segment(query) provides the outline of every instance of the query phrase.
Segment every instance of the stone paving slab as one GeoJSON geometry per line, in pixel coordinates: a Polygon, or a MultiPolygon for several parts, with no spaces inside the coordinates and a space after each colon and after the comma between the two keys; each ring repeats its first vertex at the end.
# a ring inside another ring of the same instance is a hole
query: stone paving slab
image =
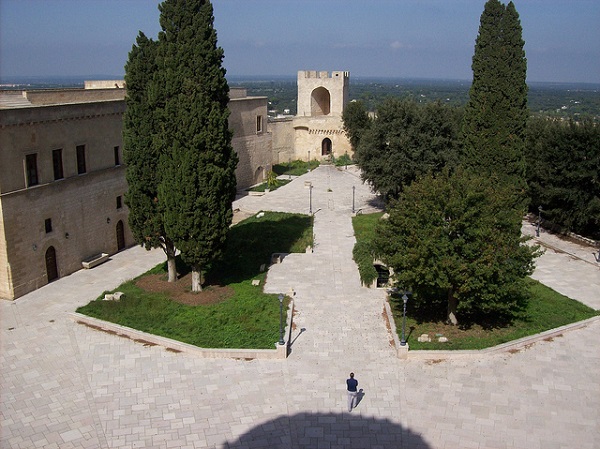
{"type": "MultiPolygon", "coordinates": [[[[164,260],[164,255],[135,248],[118,254],[101,266],[73,274],[12,303],[0,301],[0,448],[19,448],[341,448],[596,448],[600,439],[599,322],[513,352],[476,357],[439,360],[398,360],[389,344],[382,314],[383,292],[360,287],[355,266],[348,257],[354,238],[350,223],[353,185],[357,207],[371,208],[372,195],[351,169],[346,173],[329,167],[322,167],[263,197],[243,197],[235,205],[252,213],[262,209],[308,213],[308,194],[303,180],[312,180],[316,246],[312,254],[290,255],[269,271],[266,288],[275,292],[293,287],[298,311],[290,357],[285,361],[203,359],[116,337],[71,322],[66,313],[164,260]],[[345,377],[353,369],[362,389],[361,402],[351,414],[346,411],[345,377]]],[[[570,286],[596,282],[585,270],[572,270],[570,286]]],[[[545,265],[561,267],[569,256],[557,252],[560,262],[545,265]]]]}
{"type": "Polygon", "coordinates": [[[598,250],[589,244],[568,240],[542,229],[539,237],[535,236],[535,225],[524,221],[522,229],[524,234],[532,237],[531,243],[540,245],[544,251],[543,255],[536,260],[536,269],[532,277],[564,295],[581,302],[596,310],[600,310],[600,263],[596,262],[594,255],[598,250]]]}

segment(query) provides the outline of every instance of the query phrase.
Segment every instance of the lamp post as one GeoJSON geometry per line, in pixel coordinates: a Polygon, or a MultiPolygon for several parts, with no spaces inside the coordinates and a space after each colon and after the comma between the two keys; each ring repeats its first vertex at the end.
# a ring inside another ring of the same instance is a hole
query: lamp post
{"type": "Polygon", "coordinates": [[[312,214],[312,188],[313,190],[312,182],[309,187],[309,214],[312,214]]]}
{"type": "Polygon", "coordinates": [[[405,329],[406,313],[406,309],[408,298],[407,294],[405,292],[402,297],[403,303],[403,318],[402,331],[402,335],[400,345],[402,346],[406,346],[405,329]]]}
{"type": "Polygon", "coordinates": [[[352,189],[353,192],[352,197],[352,213],[355,213],[355,186],[353,186],[352,189]]]}
{"type": "Polygon", "coordinates": [[[538,208],[538,219],[536,229],[536,236],[539,237],[540,235],[541,216],[542,210],[543,210],[541,204],[538,208]]]}
{"type": "Polygon", "coordinates": [[[283,294],[279,294],[278,299],[279,299],[280,307],[280,334],[279,345],[284,345],[285,343],[283,337],[284,333],[283,324],[283,304],[284,296],[283,294]]]}

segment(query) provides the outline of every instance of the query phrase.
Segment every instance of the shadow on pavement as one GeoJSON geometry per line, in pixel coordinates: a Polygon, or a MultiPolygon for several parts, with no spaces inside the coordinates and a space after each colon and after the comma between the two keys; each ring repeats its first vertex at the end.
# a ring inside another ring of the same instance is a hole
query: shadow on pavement
{"type": "Polygon", "coordinates": [[[389,449],[395,449],[403,447],[414,449],[430,449],[429,445],[418,435],[398,424],[385,419],[366,418],[357,414],[345,413],[300,413],[292,416],[283,416],[255,427],[235,440],[223,444],[222,449],[239,449],[278,448],[285,449],[329,447],[358,448],[367,449],[373,447],[389,449]]]}

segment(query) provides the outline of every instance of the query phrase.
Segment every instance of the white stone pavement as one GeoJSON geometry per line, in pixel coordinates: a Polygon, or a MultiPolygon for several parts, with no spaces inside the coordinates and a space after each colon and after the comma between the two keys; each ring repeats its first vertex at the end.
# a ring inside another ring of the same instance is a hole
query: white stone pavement
{"type": "MultiPolygon", "coordinates": [[[[383,292],[361,287],[351,253],[354,240],[351,224],[352,189],[355,185],[355,207],[367,209],[373,197],[352,169],[340,171],[332,167],[322,167],[263,197],[243,197],[234,206],[249,213],[261,210],[309,212],[309,192],[303,181],[311,179],[316,243],[313,254],[292,254],[270,269],[266,289],[273,292],[295,290],[296,314],[290,357],[286,360],[235,360],[203,359],[138,343],[75,324],[65,314],[163,260],[162,252],[136,248],[117,254],[104,265],[68,276],[16,301],[0,303],[0,448],[201,448],[598,448],[600,439],[600,321],[548,341],[538,342],[517,352],[429,361],[396,359],[382,316],[383,292]],[[350,370],[355,372],[364,394],[356,410],[347,414],[344,382],[350,370]]],[[[597,307],[599,268],[576,256],[578,250],[568,243],[551,242],[560,252],[548,251],[539,260],[535,275],[554,288],[575,291],[577,299],[597,307]]],[[[541,241],[551,237],[542,232],[541,241]]]]}

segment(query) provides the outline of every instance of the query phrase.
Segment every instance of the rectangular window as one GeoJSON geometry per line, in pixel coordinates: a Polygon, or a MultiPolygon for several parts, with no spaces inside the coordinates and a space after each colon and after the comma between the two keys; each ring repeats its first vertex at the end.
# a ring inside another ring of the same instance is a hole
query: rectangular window
{"type": "Polygon", "coordinates": [[[63,173],[62,150],[63,149],[56,149],[52,151],[53,164],[54,176],[54,180],[64,179],[63,173]]]}
{"type": "Polygon", "coordinates": [[[262,132],[263,122],[262,116],[258,115],[256,119],[256,132],[258,133],[262,132]]]}
{"type": "Polygon", "coordinates": [[[33,153],[35,154],[30,154],[26,155],[26,177],[27,187],[34,186],[39,183],[38,177],[37,164],[37,154],[33,153]]]}
{"type": "Polygon", "coordinates": [[[114,156],[115,166],[117,166],[121,165],[120,163],[120,159],[119,146],[115,146],[114,149],[114,156]]]}
{"type": "Polygon", "coordinates": [[[117,196],[116,201],[116,203],[117,209],[121,209],[122,207],[122,198],[121,196],[117,196]]]}
{"type": "Polygon", "coordinates": [[[77,170],[78,174],[82,174],[86,173],[85,147],[85,145],[77,145],[76,148],[77,166],[77,170]]]}
{"type": "Polygon", "coordinates": [[[52,232],[52,223],[51,218],[47,218],[46,220],[45,218],[45,232],[48,233],[52,232]]]}

